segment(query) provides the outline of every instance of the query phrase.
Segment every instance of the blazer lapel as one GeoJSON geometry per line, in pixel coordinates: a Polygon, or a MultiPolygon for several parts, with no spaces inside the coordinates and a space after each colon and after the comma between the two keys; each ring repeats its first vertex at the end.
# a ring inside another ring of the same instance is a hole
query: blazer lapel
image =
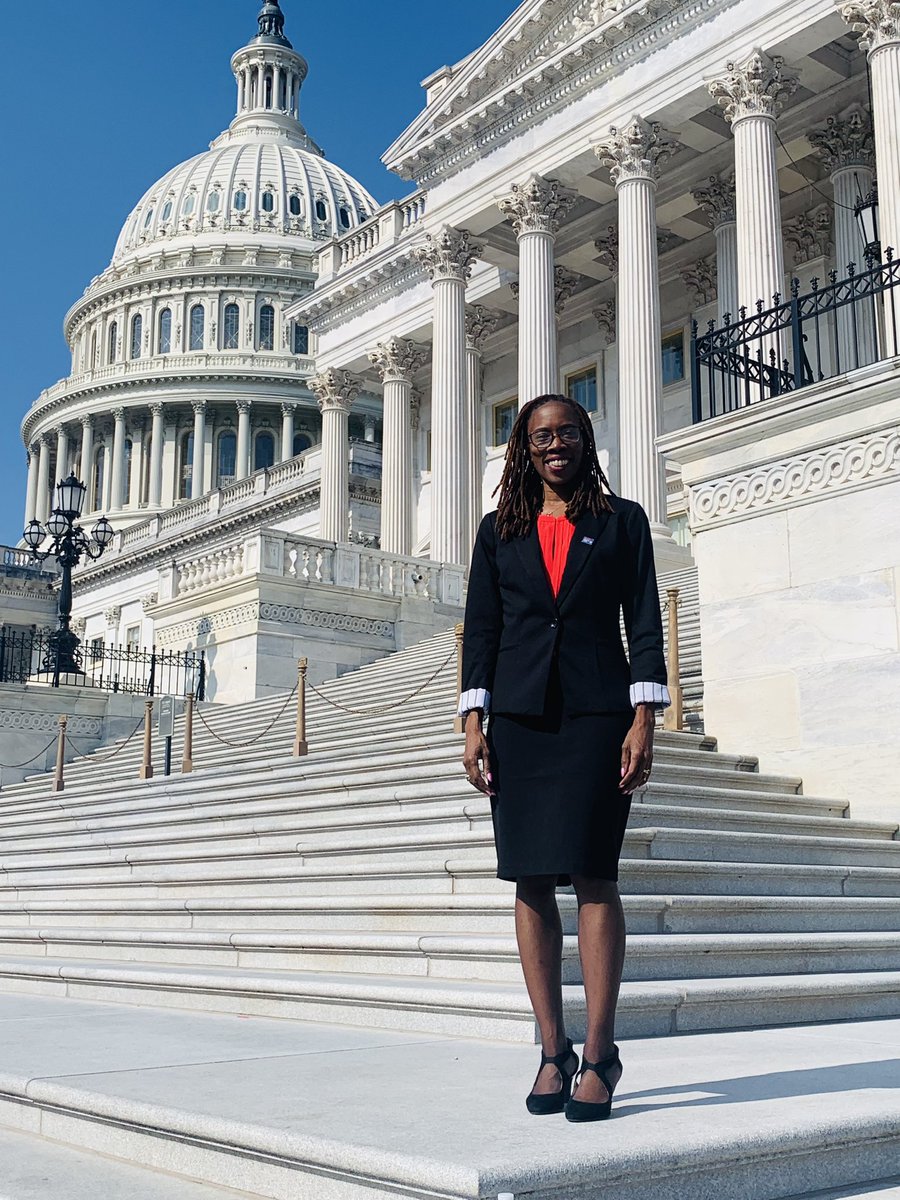
{"type": "Polygon", "coordinates": [[[604,512],[599,517],[587,512],[582,516],[575,526],[556,602],[560,608],[577,581],[589,558],[592,550],[603,530],[608,519],[608,514],[604,512]]]}
{"type": "Polygon", "coordinates": [[[544,565],[537,530],[536,522],[530,532],[524,536],[513,539],[513,543],[525,568],[532,579],[536,588],[542,590],[546,595],[551,605],[554,604],[551,585],[544,565]]]}

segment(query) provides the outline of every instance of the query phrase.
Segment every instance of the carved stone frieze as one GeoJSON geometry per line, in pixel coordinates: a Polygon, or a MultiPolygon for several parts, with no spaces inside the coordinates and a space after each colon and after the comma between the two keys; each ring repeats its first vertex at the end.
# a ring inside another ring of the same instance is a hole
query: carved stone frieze
{"type": "Polygon", "coordinates": [[[368,353],[369,361],[373,363],[383,382],[394,381],[410,382],[428,359],[428,348],[410,340],[392,337],[385,342],[378,345],[368,353]]]}
{"type": "Polygon", "coordinates": [[[758,48],[741,64],[731,61],[726,64],[726,73],[708,83],[710,94],[724,110],[727,120],[733,123],[749,116],[776,117],[799,86],[797,73],[785,67],[783,57],[769,55],[758,48]]]}
{"type": "Polygon", "coordinates": [[[660,166],[678,150],[678,142],[656,122],[649,122],[636,115],[624,128],[611,127],[609,135],[593,148],[602,165],[608,166],[613,183],[617,185],[635,179],[658,180],[660,166]]]}
{"type": "Polygon", "coordinates": [[[426,235],[425,245],[416,249],[416,258],[428,273],[433,283],[442,280],[465,282],[470,278],[473,265],[483,251],[483,245],[473,241],[468,230],[454,228],[445,224],[434,234],[426,235]]]}
{"type": "Polygon", "coordinates": [[[518,238],[528,233],[544,233],[554,235],[558,232],[561,221],[577,200],[577,192],[565,187],[558,180],[548,180],[533,173],[523,184],[513,184],[510,193],[498,200],[498,207],[506,219],[513,227],[518,238]]]}

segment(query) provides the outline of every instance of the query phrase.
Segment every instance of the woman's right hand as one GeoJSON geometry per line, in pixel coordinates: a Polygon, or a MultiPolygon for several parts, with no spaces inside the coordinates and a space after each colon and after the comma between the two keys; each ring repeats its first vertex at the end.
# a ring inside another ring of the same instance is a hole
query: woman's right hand
{"type": "Polygon", "coordinates": [[[463,762],[468,780],[473,786],[486,795],[494,795],[487,741],[482,728],[482,713],[478,710],[471,710],[467,715],[465,721],[465,746],[463,762]]]}

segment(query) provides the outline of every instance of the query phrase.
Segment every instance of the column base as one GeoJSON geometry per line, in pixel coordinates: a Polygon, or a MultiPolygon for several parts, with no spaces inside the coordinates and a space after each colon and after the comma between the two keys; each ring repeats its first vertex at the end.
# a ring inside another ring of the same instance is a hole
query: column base
{"type": "Polygon", "coordinates": [[[656,571],[658,575],[664,572],[679,570],[691,567],[695,564],[690,550],[675,542],[670,527],[666,525],[651,522],[651,531],[656,571]]]}

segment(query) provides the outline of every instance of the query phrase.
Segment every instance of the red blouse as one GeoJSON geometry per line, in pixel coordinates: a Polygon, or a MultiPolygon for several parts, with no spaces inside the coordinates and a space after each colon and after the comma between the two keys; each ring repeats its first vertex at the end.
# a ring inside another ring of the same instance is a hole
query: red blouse
{"type": "Polygon", "coordinates": [[[555,598],[558,593],[575,527],[565,515],[555,516],[548,514],[540,514],[537,519],[537,531],[543,559],[555,598]]]}

